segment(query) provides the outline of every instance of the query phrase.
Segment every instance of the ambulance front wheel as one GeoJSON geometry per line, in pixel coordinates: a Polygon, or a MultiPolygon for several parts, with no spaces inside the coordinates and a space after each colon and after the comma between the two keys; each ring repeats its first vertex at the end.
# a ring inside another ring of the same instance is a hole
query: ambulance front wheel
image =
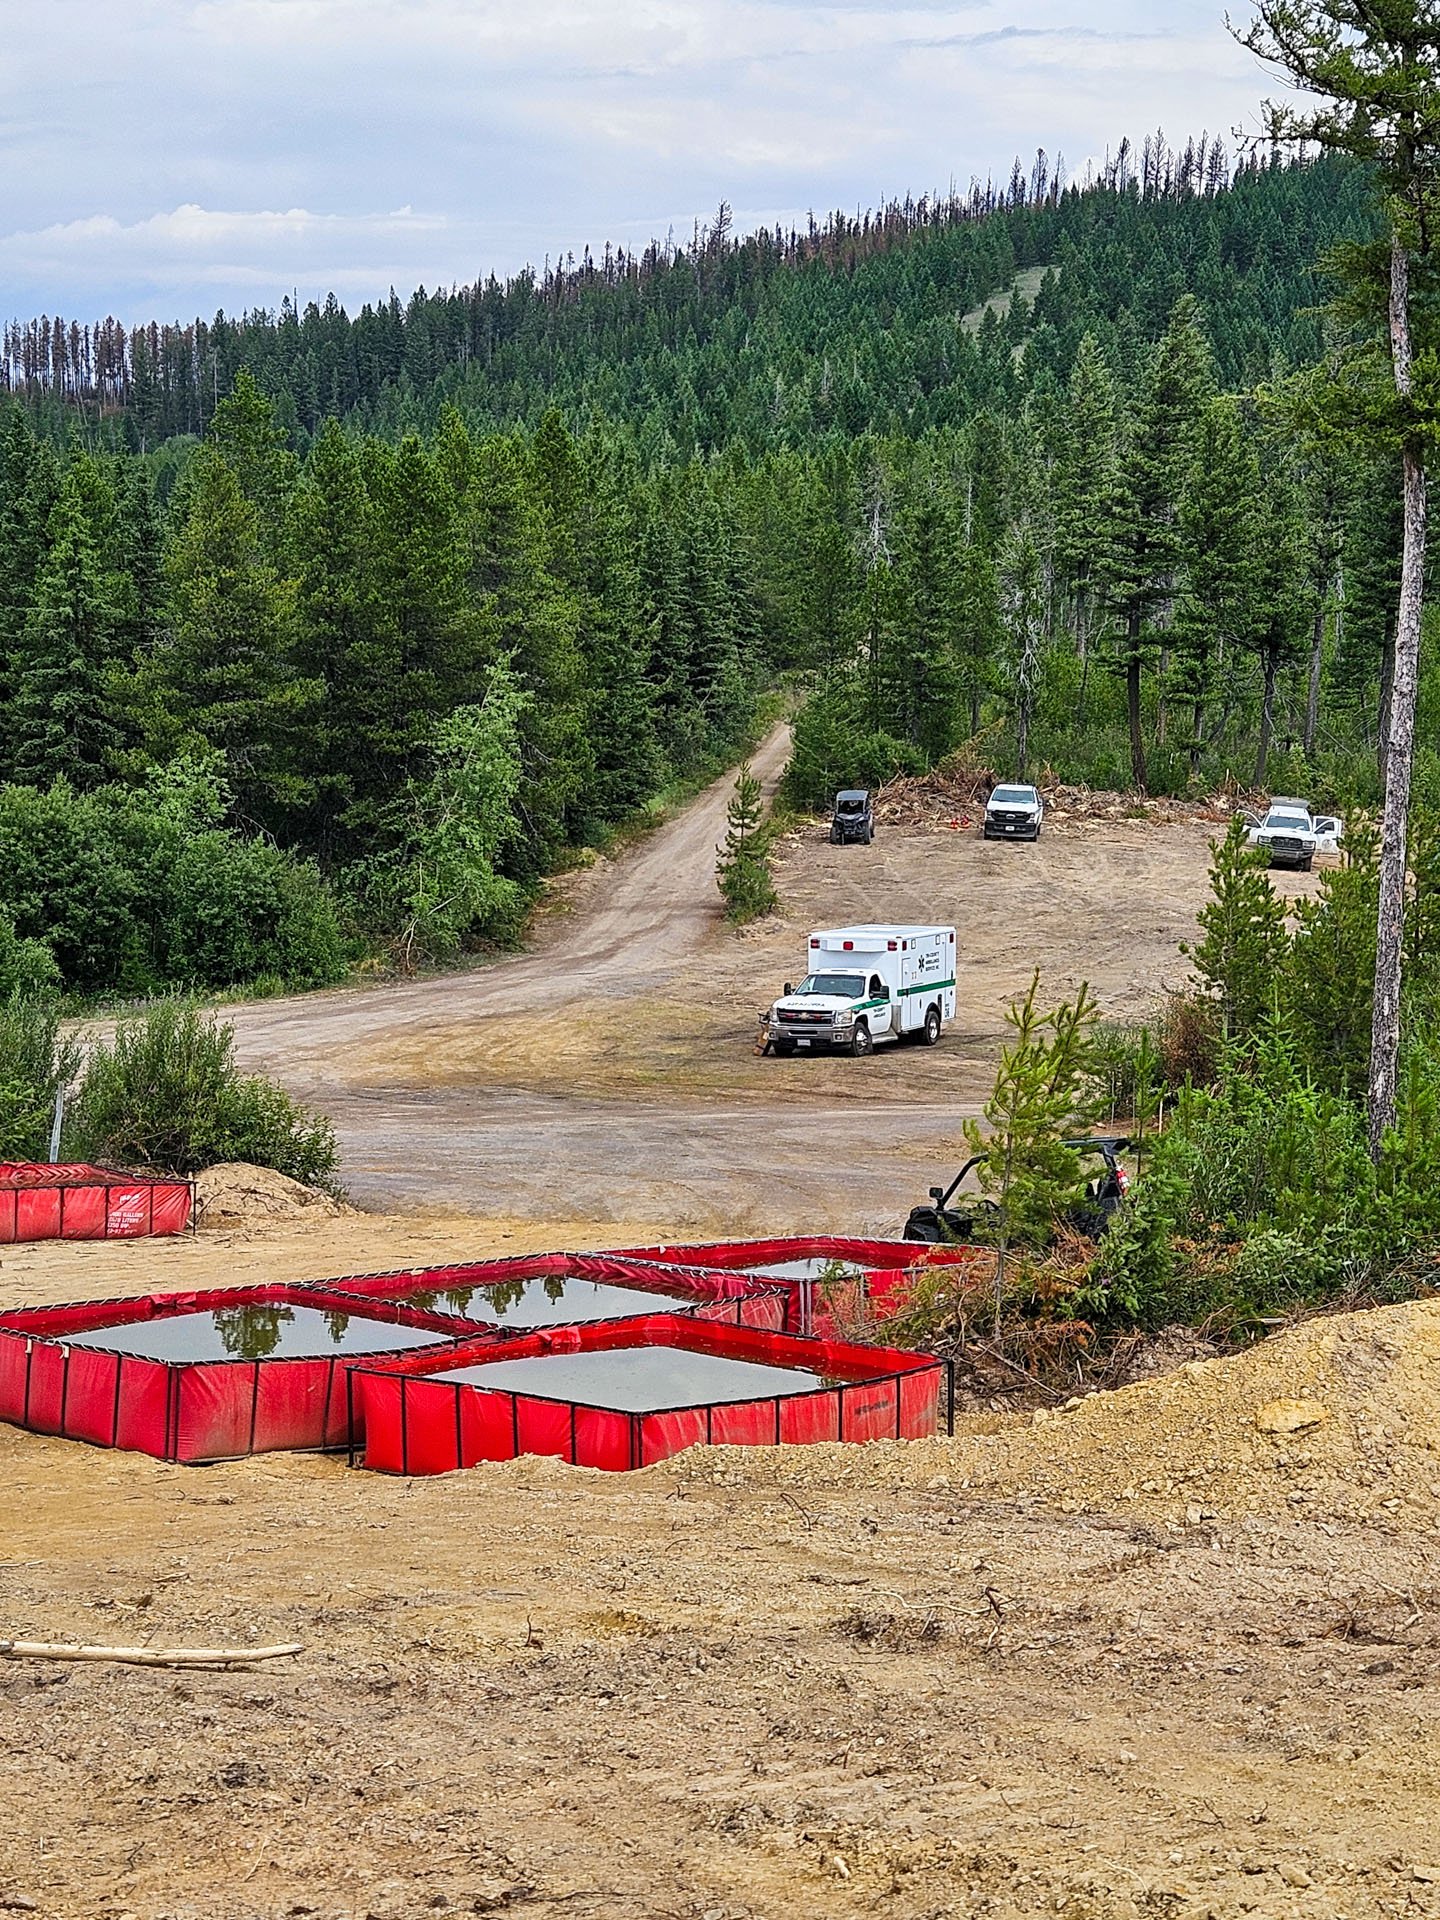
{"type": "Polygon", "coordinates": [[[859,1057],[868,1056],[874,1052],[874,1040],[868,1027],[862,1023],[855,1028],[850,1050],[853,1056],[859,1057]]]}
{"type": "Polygon", "coordinates": [[[923,1044],[927,1046],[936,1046],[941,1035],[941,1018],[938,1008],[932,1006],[927,1012],[922,1033],[923,1044]]]}

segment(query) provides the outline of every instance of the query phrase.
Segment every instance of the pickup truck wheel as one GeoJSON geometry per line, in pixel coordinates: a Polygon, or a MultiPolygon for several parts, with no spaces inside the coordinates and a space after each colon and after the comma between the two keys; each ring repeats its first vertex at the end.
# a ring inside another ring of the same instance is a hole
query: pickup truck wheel
{"type": "Polygon", "coordinates": [[[873,1037],[867,1025],[860,1023],[856,1028],[849,1048],[853,1056],[858,1057],[868,1056],[874,1052],[874,1042],[873,1037]]]}
{"type": "Polygon", "coordinates": [[[941,1017],[938,1009],[932,1006],[926,1013],[922,1034],[923,1045],[934,1047],[941,1037],[941,1017]]]}

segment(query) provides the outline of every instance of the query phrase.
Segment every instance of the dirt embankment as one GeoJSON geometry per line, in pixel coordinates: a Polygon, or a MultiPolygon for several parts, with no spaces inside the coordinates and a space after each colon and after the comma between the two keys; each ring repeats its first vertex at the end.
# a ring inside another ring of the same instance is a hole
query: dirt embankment
{"type": "Polygon", "coordinates": [[[417,1483],[349,1473],[335,1461],[279,1457],[191,1472],[0,1430],[6,1525],[0,1616],[16,1635],[162,1643],[303,1640],[294,1666],[222,1675],[0,1666],[0,1892],[13,1910],[94,1920],[374,1915],[409,1920],[440,1911],[777,1920],[794,1913],[941,1920],[941,1916],[1329,1920],[1440,1914],[1440,1682],[1439,1306],[1339,1319],[1042,1422],[972,1420],[952,1444],[694,1453],[638,1476],[598,1476],[535,1460],[417,1483]]]}

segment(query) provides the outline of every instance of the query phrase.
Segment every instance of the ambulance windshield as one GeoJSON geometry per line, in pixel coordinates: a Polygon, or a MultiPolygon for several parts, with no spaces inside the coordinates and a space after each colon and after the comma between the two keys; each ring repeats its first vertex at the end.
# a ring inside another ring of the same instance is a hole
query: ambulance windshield
{"type": "Polygon", "coordinates": [[[797,996],[824,996],[851,999],[863,998],[865,993],[864,976],[844,973],[819,973],[808,976],[797,989],[797,996]]]}

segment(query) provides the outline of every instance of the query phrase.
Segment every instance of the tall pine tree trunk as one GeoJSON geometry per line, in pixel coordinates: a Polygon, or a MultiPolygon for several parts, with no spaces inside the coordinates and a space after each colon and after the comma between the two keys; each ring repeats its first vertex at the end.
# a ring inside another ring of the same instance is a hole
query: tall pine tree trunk
{"type": "Polygon", "coordinates": [[[1083,727],[1087,700],[1090,657],[1089,595],[1087,585],[1082,583],[1077,586],[1075,601],[1075,633],[1077,653],[1081,669],[1075,718],[1077,725],[1083,727]]]}
{"type": "Polygon", "coordinates": [[[1263,690],[1259,742],[1254,785],[1258,788],[1265,787],[1268,771],[1268,758],[1273,735],[1277,663],[1275,647],[1266,645],[1263,655],[1263,690]]]}
{"type": "MultiPolygon", "coordinates": [[[[1385,753],[1385,799],[1380,856],[1380,887],[1368,1110],[1371,1154],[1378,1161],[1384,1134],[1396,1121],[1408,825],[1418,684],[1427,530],[1426,473],[1422,446],[1413,436],[1405,444],[1403,462],[1404,547],[1385,753]]],[[[1403,402],[1413,388],[1408,255],[1398,232],[1391,237],[1390,330],[1395,383],[1403,402]]]]}
{"type": "Polygon", "coordinates": [[[1307,759],[1313,758],[1318,732],[1318,726],[1323,650],[1325,608],[1323,599],[1316,608],[1309,668],[1303,750],[1307,759]]]}
{"type": "Polygon", "coordinates": [[[1390,721],[1396,657],[1396,635],[1387,623],[1382,643],[1378,706],[1378,724],[1376,740],[1377,765],[1382,785],[1385,781],[1390,732],[1390,721]]]}
{"type": "Polygon", "coordinates": [[[1126,686],[1133,783],[1141,793],[1147,790],[1148,779],[1142,723],[1141,691],[1140,614],[1137,608],[1130,613],[1127,624],[1126,686]]]}

